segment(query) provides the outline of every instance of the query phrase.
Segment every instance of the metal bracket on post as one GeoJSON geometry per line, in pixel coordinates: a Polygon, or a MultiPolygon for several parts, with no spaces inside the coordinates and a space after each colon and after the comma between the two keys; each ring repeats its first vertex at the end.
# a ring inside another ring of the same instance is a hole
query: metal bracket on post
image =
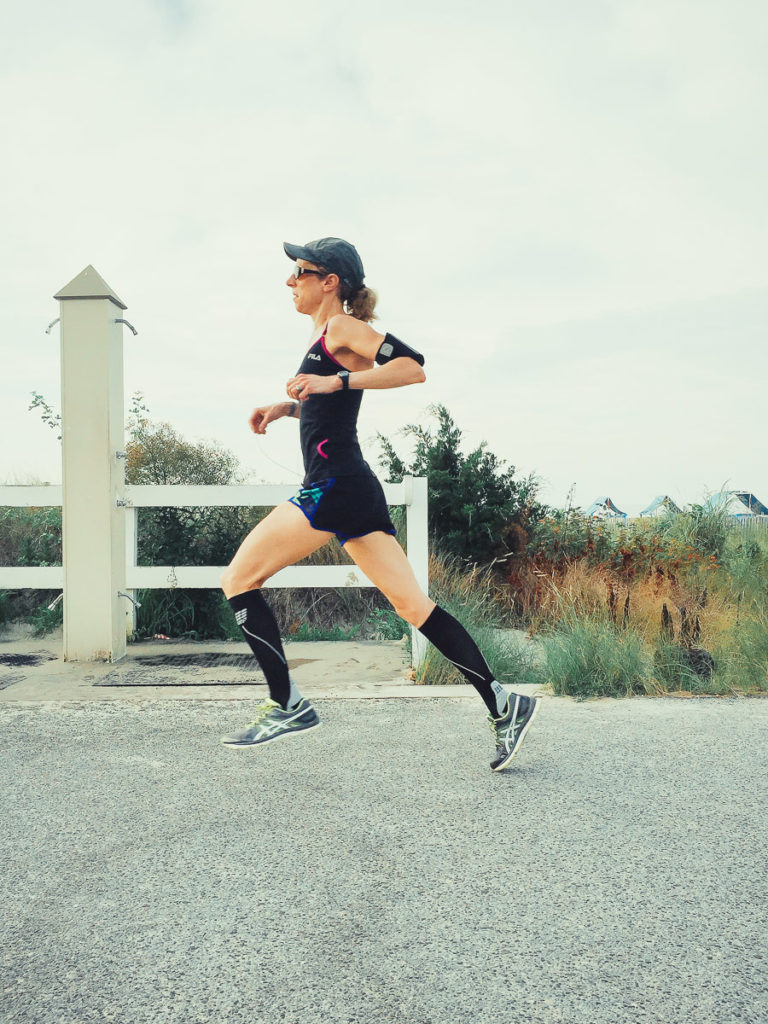
{"type": "Polygon", "coordinates": [[[126,325],[132,332],[135,337],[138,332],[129,321],[123,318],[117,318],[112,322],[117,323],[121,323],[126,325]]]}

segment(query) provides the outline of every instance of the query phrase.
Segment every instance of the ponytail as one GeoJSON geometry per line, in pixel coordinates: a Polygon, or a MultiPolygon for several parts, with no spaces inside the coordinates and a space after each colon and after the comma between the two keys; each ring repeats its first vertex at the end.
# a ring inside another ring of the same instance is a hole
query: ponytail
{"type": "MultiPolygon", "coordinates": [[[[354,292],[351,286],[340,280],[339,289],[339,296],[347,313],[364,322],[369,322],[377,317],[374,311],[378,298],[377,294],[373,289],[361,284],[354,292]]],[[[325,274],[336,273],[318,264],[319,269],[325,274]]]]}
{"type": "Polygon", "coordinates": [[[368,322],[377,318],[374,311],[377,301],[377,293],[372,289],[363,285],[353,294],[344,300],[346,311],[354,317],[364,322],[368,322]]]}

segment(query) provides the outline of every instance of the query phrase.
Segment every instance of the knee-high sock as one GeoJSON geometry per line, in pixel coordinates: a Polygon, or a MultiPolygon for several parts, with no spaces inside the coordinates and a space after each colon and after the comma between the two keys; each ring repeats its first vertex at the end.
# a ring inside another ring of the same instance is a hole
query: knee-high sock
{"type": "Polygon", "coordinates": [[[284,708],[293,707],[301,700],[301,695],[289,671],[276,620],[259,589],[254,589],[228,598],[238,623],[266,678],[271,698],[284,708]]]}
{"type": "Polygon", "coordinates": [[[483,699],[491,715],[499,718],[504,712],[507,705],[507,693],[500,683],[496,681],[481,652],[464,626],[453,616],[437,604],[419,630],[445,657],[460,669],[465,676],[475,687],[483,699]]]}

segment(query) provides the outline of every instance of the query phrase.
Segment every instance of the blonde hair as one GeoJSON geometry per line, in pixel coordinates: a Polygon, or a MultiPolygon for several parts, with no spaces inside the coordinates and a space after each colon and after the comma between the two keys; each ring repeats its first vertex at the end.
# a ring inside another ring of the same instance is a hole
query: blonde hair
{"type": "Polygon", "coordinates": [[[354,294],[343,300],[345,304],[346,311],[354,317],[362,321],[367,322],[377,318],[374,310],[378,297],[376,292],[363,284],[354,294]]]}
{"type": "MultiPolygon", "coordinates": [[[[357,290],[352,291],[351,287],[340,280],[338,294],[344,306],[345,312],[364,322],[369,322],[377,317],[374,311],[378,298],[377,293],[372,289],[364,285],[359,286],[357,290]]],[[[327,275],[336,272],[328,271],[325,267],[318,265],[318,269],[327,275]]]]}

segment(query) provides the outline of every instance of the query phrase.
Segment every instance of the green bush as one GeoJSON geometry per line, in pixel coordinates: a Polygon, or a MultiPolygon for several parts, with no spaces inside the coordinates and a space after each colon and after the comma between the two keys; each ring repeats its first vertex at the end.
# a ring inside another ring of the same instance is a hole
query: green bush
{"type": "Polygon", "coordinates": [[[713,682],[717,687],[716,692],[743,692],[747,690],[768,692],[768,617],[764,616],[760,618],[742,618],[730,635],[713,649],[716,666],[716,672],[713,682]]]}
{"type": "Polygon", "coordinates": [[[369,613],[365,623],[373,633],[376,639],[389,640],[401,640],[410,630],[409,624],[391,608],[373,608],[369,613]]]}
{"type": "Polygon", "coordinates": [[[700,692],[704,681],[693,669],[686,649],[675,643],[661,636],[653,652],[653,666],[655,676],[662,691],[672,692],[677,691],[700,692]]]}
{"type": "Polygon", "coordinates": [[[377,437],[384,451],[378,461],[390,482],[400,482],[406,474],[428,478],[428,509],[430,545],[432,551],[459,556],[465,563],[483,563],[498,551],[501,532],[512,523],[524,526],[544,515],[545,507],[536,502],[537,482],[533,475],[523,480],[516,480],[514,466],[502,472],[504,462],[488,451],[485,440],[467,456],[460,451],[461,433],[444,405],[429,406],[429,412],[439,420],[436,434],[419,424],[408,424],[400,432],[415,439],[415,456],[408,465],[398,456],[389,440],[378,432],[377,437]]]}
{"type": "Polygon", "coordinates": [[[0,566],[53,566],[62,564],[62,511],[60,507],[27,508],[23,507],[0,507],[0,566]]]}
{"type": "Polygon", "coordinates": [[[136,597],[142,607],[137,609],[134,642],[150,638],[158,633],[180,639],[197,640],[224,638],[221,621],[224,607],[232,614],[230,608],[220,591],[201,589],[191,590],[179,588],[167,589],[153,589],[137,590],[136,597]]]}
{"type": "Polygon", "coordinates": [[[63,624],[63,601],[59,601],[53,609],[48,608],[53,599],[49,598],[38,605],[27,617],[26,621],[34,626],[33,636],[38,638],[45,636],[63,624]]]}
{"type": "Polygon", "coordinates": [[[656,692],[652,671],[652,663],[642,637],[630,629],[617,629],[610,620],[595,617],[565,621],[541,639],[546,661],[546,672],[555,694],[573,696],[581,699],[592,696],[621,697],[656,692]]]}

